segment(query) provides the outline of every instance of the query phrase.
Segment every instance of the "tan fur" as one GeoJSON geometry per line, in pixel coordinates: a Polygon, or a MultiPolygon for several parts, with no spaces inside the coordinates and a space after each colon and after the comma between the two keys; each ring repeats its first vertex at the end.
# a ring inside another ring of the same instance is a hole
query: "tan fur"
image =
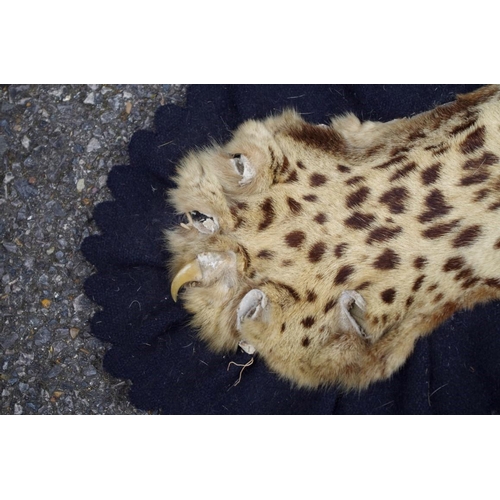
{"type": "Polygon", "coordinates": [[[173,277],[185,264],[203,254],[210,264],[204,269],[202,282],[187,285],[182,292],[183,305],[193,314],[193,324],[214,351],[235,350],[242,339],[250,343],[274,371],[301,386],[340,385],[346,388],[364,388],[374,381],[388,377],[405,362],[419,336],[426,335],[457,310],[500,297],[500,87],[490,86],[458,98],[455,102],[410,118],[385,123],[361,122],[353,115],[335,118],[328,127],[308,124],[293,110],[261,121],[248,121],[240,126],[228,144],[189,154],[178,166],[176,180],[178,187],[168,194],[178,213],[198,212],[217,220],[216,232],[204,234],[190,224],[170,232],[166,237],[173,257],[170,266],[173,277]],[[257,311],[245,312],[243,299],[250,290],[259,290],[265,298],[257,311]],[[243,155],[253,178],[244,180],[234,165],[233,155],[243,155]],[[361,296],[358,302],[348,298],[361,296]]]}

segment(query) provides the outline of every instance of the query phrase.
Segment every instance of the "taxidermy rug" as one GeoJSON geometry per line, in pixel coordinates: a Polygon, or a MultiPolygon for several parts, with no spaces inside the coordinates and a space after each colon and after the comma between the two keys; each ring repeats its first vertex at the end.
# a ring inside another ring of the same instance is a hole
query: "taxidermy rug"
{"type": "Polygon", "coordinates": [[[492,414],[500,411],[500,304],[496,302],[457,313],[432,334],[417,341],[413,353],[400,370],[387,380],[375,383],[365,390],[345,392],[335,388],[310,390],[298,389],[272,372],[258,356],[253,357],[240,349],[236,353],[221,355],[210,352],[189,326],[189,316],[182,306],[172,300],[166,266],[169,258],[162,233],[181,222],[166,201],[166,190],[174,187],[171,180],[177,161],[190,150],[210,145],[212,141],[225,142],[240,123],[251,118],[259,119],[293,106],[310,123],[327,123],[332,116],[351,111],[362,120],[385,121],[414,115],[455,99],[456,94],[470,92],[481,85],[194,85],[189,87],[187,105],[184,109],[171,104],[157,109],[154,131],[139,131],[132,137],[129,148],[130,165],[115,166],[109,174],[108,186],[115,200],[97,205],[93,214],[101,234],[88,237],[82,242],[82,252],[97,270],[85,283],[86,294],[101,307],[91,320],[92,335],[111,345],[104,359],[104,368],[115,377],[131,380],[130,401],[140,409],[165,414],[492,414]]]}

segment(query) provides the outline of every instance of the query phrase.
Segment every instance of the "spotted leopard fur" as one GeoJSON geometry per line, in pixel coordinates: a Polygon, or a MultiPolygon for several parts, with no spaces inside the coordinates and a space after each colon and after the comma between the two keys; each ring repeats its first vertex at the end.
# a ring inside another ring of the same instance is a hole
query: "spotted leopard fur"
{"type": "Polygon", "coordinates": [[[170,201],[180,214],[187,214],[186,222],[166,235],[172,258],[169,266],[173,277],[194,262],[197,270],[177,283],[175,292],[182,287],[182,300],[202,338],[215,351],[235,350],[240,345],[253,347],[273,371],[301,386],[312,387],[337,384],[346,388],[363,388],[377,380],[387,378],[405,362],[419,337],[429,333],[457,310],[500,297],[500,86],[487,86],[423,114],[386,123],[361,122],[352,114],[334,118],[328,126],[308,124],[294,110],[260,121],[243,122],[229,143],[188,154],[179,164],[176,176],[177,188],[169,192],[170,201]]]}

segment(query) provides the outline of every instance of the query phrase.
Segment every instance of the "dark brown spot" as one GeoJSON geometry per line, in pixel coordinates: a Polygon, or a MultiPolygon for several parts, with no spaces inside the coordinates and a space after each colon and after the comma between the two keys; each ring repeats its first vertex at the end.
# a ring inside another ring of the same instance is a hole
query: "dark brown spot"
{"type": "Polygon", "coordinates": [[[414,141],[420,139],[422,139],[426,137],[426,134],[421,130],[416,130],[409,135],[408,138],[410,141],[414,141]]]}
{"type": "Polygon", "coordinates": [[[444,144],[439,147],[432,152],[434,153],[432,153],[434,157],[437,157],[442,154],[449,150],[449,145],[444,144]]]}
{"type": "Polygon", "coordinates": [[[306,294],[306,301],[311,303],[316,301],[317,297],[317,295],[314,291],[310,290],[308,290],[306,294]]]}
{"type": "Polygon", "coordinates": [[[359,230],[367,229],[371,225],[375,219],[375,216],[371,214],[367,214],[359,212],[354,212],[352,216],[345,220],[345,223],[348,227],[359,230]]]}
{"type": "Polygon", "coordinates": [[[421,175],[423,184],[428,185],[435,183],[439,179],[442,166],[441,163],[436,163],[422,171],[421,175]]]}
{"type": "Polygon", "coordinates": [[[454,279],[457,281],[462,280],[466,280],[473,276],[473,271],[469,268],[465,268],[456,275],[454,279]]]}
{"type": "MultiPolygon", "coordinates": [[[[337,258],[341,258],[348,246],[348,244],[346,243],[340,243],[335,246],[334,253],[337,258]]],[[[500,244],[500,239],[499,242],[500,244]]]]}
{"type": "Polygon", "coordinates": [[[372,147],[366,151],[365,155],[368,157],[376,155],[385,148],[384,147],[382,144],[378,144],[372,147]]]}
{"type": "Polygon", "coordinates": [[[300,296],[296,290],[292,287],[291,286],[284,283],[278,282],[274,282],[275,286],[284,290],[296,301],[300,301],[300,296]]]}
{"type": "Polygon", "coordinates": [[[382,270],[390,270],[396,268],[400,264],[401,260],[398,254],[391,249],[387,248],[376,258],[373,264],[374,268],[382,270]]]}
{"type": "Polygon", "coordinates": [[[348,173],[352,170],[348,167],[340,164],[337,166],[338,171],[342,173],[348,173]]]}
{"type": "Polygon", "coordinates": [[[403,153],[408,153],[410,150],[410,148],[406,146],[397,146],[393,148],[392,149],[389,154],[390,154],[391,157],[393,157],[401,155],[403,153]]]}
{"type": "Polygon", "coordinates": [[[306,328],[310,328],[314,325],[315,321],[314,317],[310,316],[306,316],[308,317],[303,318],[301,322],[304,327],[306,328]]]}
{"type": "Polygon", "coordinates": [[[464,164],[462,168],[465,170],[476,170],[482,167],[486,166],[490,166],[495,164],[499,162],[500,160],[496,155],[490,152],[484,152],[480,158],[472,159],[467,160],[464,164]]]}
{"type": "MultiPolygon", "coordinates": [[[[381,293],[381,297],[384,302],[388,304],[392,304],[394,302],[396,294],[396,291],[393,287],[382,292],[381,293]]],[[[383,323],[387,323],[387,315],[383,323]]]]}
{"type": "Polygon", "coordinates": [[[469,186],[475,184],[479,184],[484,182],[490,178],[490,173],[486,171],[480,171],[467,176],[465,176],[461,179],[460,184],[462,186],[469,186]]]}
{"type": "Polygon", "coordinates": [[[428,291],[431,292],[437,289],[438,287],[438,283],[437,285],[436,283],[432,285],[427,288],[428,291]]]}
{"type": "Polygon", "coordinates": [[[461,133],[475,125],[477,121],[477,115],[475,115],[464,122],[454,127],[450,132],[451,135],[456,135],[461,133]]]}
{"type": "Polygon", "coordinates": [[[326,223],[328,221],[328,217],[323,213],[319,213],[314,217],[314,221],[321,225],[326,223]]]}
{"type": "Polygon", "coordinates": [[[403,177],[405,177],[411,172],[417,168],[417,165],[413,162],[411,162],[401,168],[397,169],[395,173],[389,178],[390,182],[393,182],[403,177]]]}
{"type": "Polygon", "coordinates": [[[485,138],[485,134],[486,130],[484,126],[477,129],[469,134],[464,140],[461,144],[461,151],[465,154],[470,154],[484,146],[485,138]]]}
{"type": "Polygon", "coordinates": [[[318,195],[312,194],[303,196],[304,201],[313,202],[317,201],[318,197],[316,196],[318,195]]]}
{"type": "Polygon", "coordinates": [[[480,225],[473,225],[461,231],[459,235],[454,239],[452,244],[454,248],[457,248],[472,245],[479,236],[481,234],[482,230],[480,225]]]}
{"type": "Polygon", "coordinates": [[[488,206],[488,209],[492,211],[497,210],[499,207],[500,209],[500,202],[495,202],[497,203],[494,203],[488,206]]]}
{"type": "Polygon", "coordinates": [[[449,233],[459,224],[459,220],[455,220],[448,223],[437,224],[422,232],[423,236],[430,239],[434,239],[442,237],[449,233]]]}
{"type": "Polygon", "coordinates": [[[484,281],[486,285],[495,288],[500,288],[500,279],[496,278],[488,278],[490,279],[485,279],[484,281]]]}
{"type": "Polygon", "coordinates": [[[281,164],[280,170],[280,174],[284,174],[289,170],[289,166],[290,166],[288,158],[285,156],[284,155],[282,166],[281,164]]]}
{"type": "Polygon", "coordinates": [[[274,207],[273,205],[273,201],[271,198],[267,198],[261,205],[261,209],[263,213],[263,219],[259,226],[259,230],[263,230],[267,228],[273,222],[275,215],[274,207]]]}
{"type": "Polygon", "coordinates": [[[452,207],[446,203],[443,193],[437,189],[433,189],[426,197],[425,202],[427,210],[422,213],[417,219],[422,223],[427,223],[432,221],[437,218],[442,217],[449,213],[452,209],[452,207]]]}
{"type": "Polygon", "coordinates": [[[386,191],[381,197],[379,201],[387,205],[391,213],[395,214],[399,214],[405,212],[405,203],[408,197],[408,190],[403,187],[396,187],[386,191]]]}
{"type": "Polygon", "coordinates": [[[494,245],[495,250],[496,249],[500,249],[500,239],[498,239],[494,245]]]}
{"type": "Polygon", "coordinates": [[[397,156],[388,161],[381,164],[373,167],[375,169],[386,169],[407,159],[407,156],[404,154],[397,156]]]}
{"type": "Polygon", "coordinates": [[[244,202],[238,202],[237,201],[236,206],[238,209],[238,210],[242,210],[242,211],[247,209],[248,208],[248,204],[244,202]]]}
{"type": "Polygon", "coordinates": [[[371,282],[369,281],[365,281],[356,288],[357,291],[361,291],[367,288],[371,285],[371,282]]]}
{"type": "MultiPolygon", "coordinates": [[[[308,336],[304,336],[301,341],[301,345],[304,347],[308,347],[310,343],[310,340],[308,336]]],[[[305,319],[301,322],[304,324],[305,319]]]]}
{"type": "Polygon", "coordinates": [[[245,225],[245,219],[242,218],[237,216],[235,220],[235,229],[239,229],[240,227],[245,225]]]}
{"type": "Polygon", "coordinates": [[[357,184],[365,179],[363,176],[355,176],[350,178],[345,181],[347,185],[352,186],[357,184]]]}
{"type": "Polygon", "coordinates": [[[286,323],[282,323],[281,328],[281,333],[284,333],[286,329],[286,323]]]}
{"type": "Polygon", "coordinates": [[[448,259],[443,266],[443,271],[448,272],[458,270],[462,268],[465,264],[465,262],[463,258],[459,256],[457,256],[448,259]]]}
{"type": "Polygon", "coordinates": [[[346,200],[346,206],[349,208],[353,208],[360,205],[365,202],[370,192],[370,188],[363,186],[349,195],[346,200]]]}
{"type": "Polygon", "coordinates": [[[293,265],[293,261],[289,259],[286,259],[282,261],[281,265],[284,267],[289,267],[293,265]]]}
{"type": "Polygon", "coordinates": [[[268,145],[268,149],[270,156],[272,169],[275,171],[277,167],[276,166],[276,158],[273,149],[269,146],[268,145]]]}
{"type": "Polygon", "coordinates": [[[406,305],[408,308],[413,304],[414,300],[414,296],[409,296],[407,300],[406,301],[406,305]]]}
{"type": "MultiPolygon", "coordinates": [[[[281,163],[277,162],[273,153],[271,160],[272,160],[273,179],[273,183],[279,182],[287,172],[289,169],[289,160],[285,155],[283,158],[283,162],[281,163]]],[[[271,152],[271,148],[270,149],[271,152]]]]}
{"type": "Polygon", "coordinates": [[[417,291],[421,288],[422,284],[425,279],[426,276],[424,275],[420,275],[415,281],[412,288],[412,291],[416,292],[417,291]]]}
{"type": "Polygon", "coordinates": [[[337,285],[344,284],[355,270],[354,266],[350,265],[346,265],[342,267],[341,267],[337,273],[336,278],[335,276],[334,283],[337,285]]]}
{"type": "Polygon", "coordinates": [[[285,180],[284,182],[287,183],[294,183],[298,181],[298,175],[296,170],[293,170],[285,180]]]}
{"type": "Polygon", "coordinates": [[[402,228],[398,226],[392,228],[390,227],[379,226],[372,230],[369,234],[366,240],[367,244],[371,244],[375,242],[384,242],[389,240],[397,236],[402,230],[402,228]]]}
{"type": "Polygon", "coordinates": [[[289,208],[293,215],[296,215],[300,213],[302,209],[302,205],[296,200],[288,196],[287,201],[289,208]]]}
{"type": "Polygon", "coordinates": [[[311,187],[317,187],[322,185],[326,183],[328,179],[325,175],[318,173],[314,173],[310,175],[309,183],[311,187]]]}
{"type": "Polygon", "coordinates": [[[471,287],[478,283],[481,280],[477,277],[473,277],[471,278],[466,280],[461,284],[461,288],[466,289],[471,287]]]}
{"type": "Polygon", "coordinates": [[[250,267],[251,263],[251,259],[248,251],[246,247],[242,245],[240,245],[239,248],[241,254],[243,258],[245,265],[246,268],[250,267]]]}
{"type": "Polygon", "coordinates": [[[473,201],[478,202],[482,200],[490,194],[490,189],[484,188],[485,189],[481,189],[475,193],[475,197],[473,201]]]}
{"type": "Polygon", "coordinates": [[[322,127],[308,123],[304,123],[289,129],[288,133],[292,138],[309,146],[329,153],[335,152],[342,152],[345,148],[345,141],[339,133],[330,127],[322,127]]]}
{"type": "Polygon", "coordinates": [[[437,156],[441,154],[449,149],[449,146],[442,142],[439,142],[441,143],[431,145],[424,147],[424,150],[428,151],[432,151],[433,156],[437,156]]]}
{"type": "Polygon", "coordinates": [[[324,308],[324,314],[328,313],[336,304],[337,302],[337,300],[333,300],[328,301],[324,308]]]}
{"type": "Polygon", "coordinates": [[[428,262],[427,258],[420,256],[416,258],[415,259],[413,264],[416,269],[421,269],[426,266],[428,262]]]}
{"type": "Polygon", "coordinates": [[[441,293],[440,293],[436,295],[433,300],[434,303],[438,303],[439,302],[443,299],[444,295],[441,293]]]}
{"type": "Polygon", "coordinates": [[[288,245],[289,246],[293,248],[299,248],[303,243],[306,237],[305,233],[302,231],[294,231],[289,233],[285,236],[285,240],[288,245]]]}
{"type": "Polygon", "coordinates": [[[274,257],[275,253],[275,252],[265,249],[264,249],[260,251],[259,252],[257,255],[258,258],[265,259],[271,259],[274,257]]]}
{"type": "Polygon", "coordinates": [[[308,256],[308,258],[311,263],[315,263],[319,262],[322,258],[325,252],[326,252],[327,246],[324,242],[318,242],[313,245],[309,251],[308,256]]]}

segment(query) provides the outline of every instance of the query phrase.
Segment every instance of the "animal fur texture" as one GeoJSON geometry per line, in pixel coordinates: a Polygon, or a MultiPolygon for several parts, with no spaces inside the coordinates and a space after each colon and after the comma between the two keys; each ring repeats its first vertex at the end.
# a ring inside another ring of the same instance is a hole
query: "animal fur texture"
{"type": "Polygon", "coordinates": [[[179,164],[175,179],[177,186],[168,196],[177,213],[187,215],[184,223],[166,235],[171,255],[172,295],[181,290],[182,301],[202,339],[217,353],[242,347],[262,357],[273,371],[300,386],[338,385],[347,389],[361,389],[378,380],[387,378],[405,362],[418,338],[430,332],[457,310],[500,297],[500,86],[487,86],[426,113],[385,123],[360,121],[351,114],[332,119],[329,125],[312,125],[290,110],[261,121],[251,120],[241,124],[228,143],[189,153],[179,164]]]}

